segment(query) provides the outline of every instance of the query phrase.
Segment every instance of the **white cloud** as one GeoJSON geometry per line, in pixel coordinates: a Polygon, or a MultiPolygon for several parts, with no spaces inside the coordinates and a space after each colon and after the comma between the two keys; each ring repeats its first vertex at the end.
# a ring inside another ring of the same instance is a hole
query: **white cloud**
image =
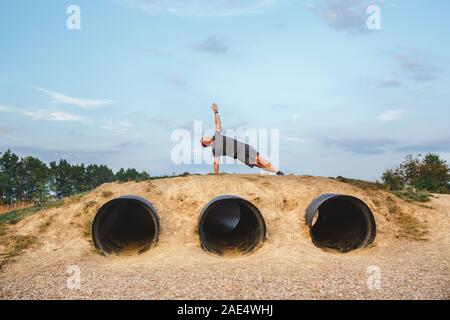
{"type": "Polygon", "coordinates": [[[77,121],[81,121],[84,119],[79,116],[72,113],[51,110],[39,109],[30,109],[14,107],[10,106],[0,105],[0,112],[6,112],[17,113],[27,117],[33,120],[38,120],[55,121],[62,122],[77,121]]]}
{"type": "Polygon", "coordinates": [[[109,122],[101,126],[100,128],[105,130],[112,131],[124,132],[127,131],[132,128],[136,126],[130,122],[131,121],[125,120],[123,121],[113,122],[109,122]]]}
{"type": "Polygon", "coordinates": [[[24,109],[16,109],[19,113],[32,119],[33,120],[42,120],[62,122],[66,122],[81,121],[82,117],[70,113],[58,111],[40,110],[34,109],[36,110],[24,109]]]}
{"type": "Polygon", "coordinates": [[[401,119],[403,117],[404,113],[404,111],[402,110],[387,110],[377,116],[377,119],[382,122],[389,122],[401,119]]]}
{"type": "Polygon", "coordinates": [[[58,104],[63,104],[77,106],[81,108],[91,109],[94,108],[99,108],[109,106],[117,102],[116,101],[107,99],[90,99],[76,98],[65,95],[64,94],[55,92],[45,89],[39,87],[31,86],[34,89],[45,93],[49,95],[52,99],[51,103],[58,104]]]}
{"type": "Polygon", "coordinates": [[[292,120],[295,121],[300,120],[298,119],[302,118],[302,115],[298,113],[295,113],[291,115],[292,120]]]}
{"type": "Polygon", "coordinates": [[[8,112],[12,111],[13,108],[9,106],[4,105],[0,105],[0,112],[8,112]]]}
{"type": "Polygon", "coordinates": [[[139,9],[150,14],[170,14],[180,16],[208,17],[215,16],[231,16],[255,13],[271,6],[279,0],[243,0],[239,1],[233,0],[115,0],[116,3],[126,6],[139,9]]]}
{"type": "Polygon", "coordinates": [[[327,146],[336,146],[346,151],[355,153],[360,154],[372,155],[381,154],[385,153],[388,149],[396,146],[397,142],[394,140],[386,138],[382,138],[372,137],[368,138],[362,137],[353,137],[351,138],[332,138],[322,139],[322,143],[327,146]]]}
{"type": "Polygon", "coordinates": [[[307,142],[307,140],[305,139],[289,136],[283,136],[282,139],[283,139],[290,142],[303,143],[307,142]]]}

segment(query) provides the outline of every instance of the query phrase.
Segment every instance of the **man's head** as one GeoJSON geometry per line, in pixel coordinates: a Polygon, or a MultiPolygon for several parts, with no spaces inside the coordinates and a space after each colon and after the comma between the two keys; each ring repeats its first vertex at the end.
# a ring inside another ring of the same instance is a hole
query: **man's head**
{"type": "Polygon", "coordinates": [[[212,138],[214,137],[207,136],[205,137],[204,137],[200,140],[201,144],[204,148],[211,146],[211,143],[212,145],[214,139],[212,138]]]}

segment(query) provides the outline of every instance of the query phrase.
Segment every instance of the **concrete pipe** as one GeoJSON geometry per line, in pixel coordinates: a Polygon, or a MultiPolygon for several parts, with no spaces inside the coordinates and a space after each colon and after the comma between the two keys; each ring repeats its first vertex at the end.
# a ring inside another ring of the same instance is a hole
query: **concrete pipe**
{"type": "Polygon", "coordinates": [[[313,243],[318,247],[331,249],[343,252],[347,252],[368,246],[373,242],[376,236],[376,225],[374,217],[370,209],[364,202],[357,198],[351,196],[334,194],[324,194],[315,199],[307,208],[305,217],[306,223],[310,228],[310,233],[313,243]]]}
{"type": "Polygon", "coordinates": [[[92,231],[93,241],[97,249],[104,255],[113,254],[140,254],[148,250],[157,243],[160,228],[159,223],[159,218],[157,212],[151,203],[141,197],[129,195],[117,198],[110,201],[101,207],[96,214],[93,224],[92,231]]]}
{"type": "Polygon", "coordinates": [[[222,255],[229,253],[249,253],[261,246],[266,237],[266,228],[264,220],[259,210],[251,203],[239,197],[233,196],[221,196],[209,202],[203,209],[200,216],[198,229],[202,248],[207,251],[222,255]]]}

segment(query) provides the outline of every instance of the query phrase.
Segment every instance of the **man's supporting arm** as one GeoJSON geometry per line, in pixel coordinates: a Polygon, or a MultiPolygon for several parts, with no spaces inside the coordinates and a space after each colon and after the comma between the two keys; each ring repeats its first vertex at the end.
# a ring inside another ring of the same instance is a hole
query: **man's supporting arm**
{"type": "Polygon", "coordinates": [[[219,173],[219,162],[220,158],[219,157],[215,157],[214,160],[214,171],[215,175],[218,175],[219,173]]]}

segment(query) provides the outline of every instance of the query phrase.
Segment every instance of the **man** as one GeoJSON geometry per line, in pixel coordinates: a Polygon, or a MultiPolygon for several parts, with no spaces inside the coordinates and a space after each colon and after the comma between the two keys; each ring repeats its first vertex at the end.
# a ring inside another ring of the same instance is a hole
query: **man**
{"type": "Polygon", "coordinates": [[[228,156],[238,160],[252,168],[256,166],[268,172],[275,173],[278,175],[284,175],[284,173],[274,168],[274,167],[270,162],[266,160],[253,148],[247,144],[238,141],[234,139],[222,135],[221,123],[218,110],[219,108],[217,104],[213,103],[211,107],[215,116],[215,129],[216,131],[213,137],[205,137],[200,140],[203,147],[212,147],[212,151],[214,158],[214,173],[219,174],[219,161],[221,156],[228,156]]]}

